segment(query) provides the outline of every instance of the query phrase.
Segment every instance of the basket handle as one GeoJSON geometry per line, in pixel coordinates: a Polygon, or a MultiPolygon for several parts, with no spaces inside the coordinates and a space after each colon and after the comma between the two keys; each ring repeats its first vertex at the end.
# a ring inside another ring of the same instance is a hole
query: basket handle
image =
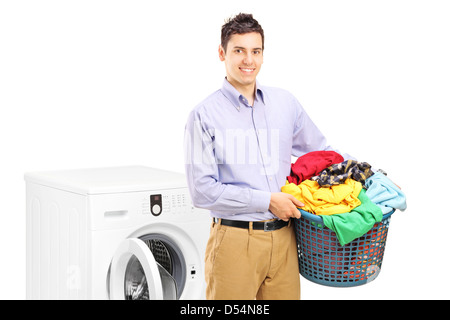
{"type": "Polygon", "coordinates": [[[301,215],[301,216],[310,221],[312,221],[323,225],[323,220],[321,216],[313,214],[309,212],[305,211],[301,209],[297,209],[300,211],[301,215]]]}
{"type": "MultiPolygon", "coordinates": [[[[305,211],[301,209],[298,209],[303,217],[308,220],[313,222],[318,223],[323,225],[323,220],[321,216],[320,215],[316,215],[309,212],[305,211]]],[[[383,220],[391,216],[395,211],[395,209],[391,209],[393,210],[388,213],[384,214],[382,220],[383,220]]]]}

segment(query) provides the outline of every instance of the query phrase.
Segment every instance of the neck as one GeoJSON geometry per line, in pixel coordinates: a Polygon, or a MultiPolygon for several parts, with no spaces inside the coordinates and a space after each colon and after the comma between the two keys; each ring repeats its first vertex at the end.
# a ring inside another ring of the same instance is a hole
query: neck
{"type": "Polygon", "coordinates": [[[254,83],[247,85],[243,85],[237,82],[228,80],[231,79],[227,77],[227,79],[239,93],[240,93],[248,100],[249,104],[249,105],[253,105],[255,95],[256,87],[256,83],[254,83]]]}

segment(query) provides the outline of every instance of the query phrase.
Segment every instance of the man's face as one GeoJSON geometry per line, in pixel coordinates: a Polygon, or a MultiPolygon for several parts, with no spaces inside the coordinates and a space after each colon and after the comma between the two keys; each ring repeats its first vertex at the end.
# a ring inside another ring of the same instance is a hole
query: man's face
{"type": "Polygon", "coordinates": [[[256,81],[256,77],[260,70],[263,60],[262,38],[260,34],[255,32],[242,34],[235,34],[231,36],[228,43],[226,53],[221,45],[219,48],[219,54],[220,60],[225,62],[226,71],[227,75],[227,79],[232,85],[238,89],[246,87],[254,86],[256,81]]]}

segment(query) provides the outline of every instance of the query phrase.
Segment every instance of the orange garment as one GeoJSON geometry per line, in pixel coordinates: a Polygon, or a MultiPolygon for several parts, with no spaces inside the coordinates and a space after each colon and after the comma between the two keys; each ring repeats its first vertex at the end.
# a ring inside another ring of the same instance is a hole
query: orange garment
{"type": "Polygon", "coordinates": [[[362,188],[362,184],[359,182],[349,178],[345,182],[344,184],[334,185],[330,187],[321,187],[316,181],[306,180],[298,185],[291,183],[287,183],[284,187],[283,185],[280,191],[291,194],[306,205],[300,209],[319,215],[329,215],[349,212],[353,209],[361,204],[358,196],[362,188]]]}

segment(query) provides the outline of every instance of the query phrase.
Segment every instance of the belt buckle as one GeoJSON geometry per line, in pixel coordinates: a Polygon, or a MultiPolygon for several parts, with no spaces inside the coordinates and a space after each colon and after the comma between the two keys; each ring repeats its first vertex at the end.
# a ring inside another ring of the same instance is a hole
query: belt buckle
{"type": "Polygon", "coordinates": [[[267,221],[265,222],[264,223],[264,231],[267,232],[275,230],[275,222],[277,221],[267,221]]]}

